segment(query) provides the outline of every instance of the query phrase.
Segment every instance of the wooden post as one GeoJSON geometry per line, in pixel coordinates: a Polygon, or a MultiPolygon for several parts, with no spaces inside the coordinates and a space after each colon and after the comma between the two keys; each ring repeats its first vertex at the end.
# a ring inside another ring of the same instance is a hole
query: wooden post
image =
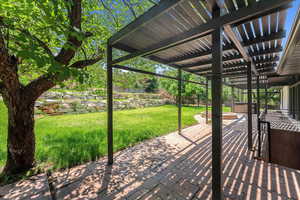
{"type": "Polygon", "coordinates": [[[112,48],[108,43],[107,48],[107,132],[108,152],[108,165],[114,164],[113,163],[113,71],[111,63],[112,61],[112,48]]]}
{"type": "Polygon", "coordinates": [[[248,102],[248,135],[248,150],[252,150],[252,77],[251,64],[250,62],[247,66],[247,82],[248,102]]]}
{"type": "MultiPolygon", "coordinates": [[[[211,84],[212,104],[212,118],[211,116],[212,124],[212,200],[218,200],[223,199],[223,195],[222,166],[222,76],[223,67],[222,64],[222,26],[220,26],[215,28],[215,29],[212,33],[212,57],[213,61],[212,66],[212,80],[211,84]]],[[[219,7],[215,4],[212,8],[212,19],[220,17],[221,12],[219,7]]]]}
{"type": "Polygon", "coordinates": [[[181,122],[182,118],[181,120],[182,108],[182,72],[180,68],[178,70],[178,133],[181,134],[181,128],[182,130],[181,122]]]}

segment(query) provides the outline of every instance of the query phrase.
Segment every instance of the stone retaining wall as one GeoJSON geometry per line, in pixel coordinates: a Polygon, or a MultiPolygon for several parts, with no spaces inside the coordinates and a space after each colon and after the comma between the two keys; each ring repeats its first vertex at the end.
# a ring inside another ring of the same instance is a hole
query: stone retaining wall
{"type": "MultiPolygon", "coordinates": [[[[36,113],[43,114],[56,115],[68,113],[84,113],[106,111],[106,97],[97,95],[92,92],[48,92],[41,96],[36,103],[36,113]]],[[[172,103],[167,99],[158,94],[138,93],[114,93],[114,110],[118,110],[140,108],[146,107],[157,106],[172,103]]]]}

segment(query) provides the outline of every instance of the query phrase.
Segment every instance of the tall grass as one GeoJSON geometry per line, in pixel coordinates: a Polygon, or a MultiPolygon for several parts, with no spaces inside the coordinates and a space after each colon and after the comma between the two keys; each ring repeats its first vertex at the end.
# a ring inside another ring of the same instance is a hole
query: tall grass
{"type": "Polygon", "coordinates": [[[7,110],[4,104],[0,100],[0,169],[3,164],[4,166],[4,162],[6,158],[6,150],[7,132],[7,110]]]}
{"type": "MultiPolygon", "coordinates": [[[[42,118],[36,120],[35,133],[36,131],[36,158],[37,162],[53,166],[53,168],[66,168],[92,160],[94,160],[106,154],[107,147],[106,130],[106,113],[91,113],[89,114],[66,115],[56,116],[49,116],[42,118]]],[[[168,133],[177,129],[177,110],[176,106],[168,105],[163,106],[139,109],[119,111],[114,111],[114,152],[133,145],[144,140],[159,136],[168,133]]],[[[6,142],[7,112],[3,104],[0,102],[0,157],[0,165],[5,164],[6,152],[6,142]]],[[[195,107],[183,107],[182,120],[183,127],[189,126],[197,123],[193,117],[197,113],[204,111],[204,107],[197,108],[195,107]]]]}

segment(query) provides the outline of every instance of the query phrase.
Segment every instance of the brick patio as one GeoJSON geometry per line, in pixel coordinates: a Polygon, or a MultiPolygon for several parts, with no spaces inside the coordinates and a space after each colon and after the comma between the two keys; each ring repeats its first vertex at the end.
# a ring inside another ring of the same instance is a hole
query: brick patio
{"type": "MultiPolygon", "coordinates": [[[[45,190],[34,194],[37,199],[41,198],[48,199],[54,198],[59,199],[162,199],[211,199],[211,146],[210,127],[202,123],[185,129],[182,135],[172,133],[137,145],[117,153],[115,159],[115,164],[111,167],[106,166],[106,158],[64,171],[53,173],[49,180],[52,195],[45,195],[45,190]]],[[[300,171],[290,169],[267,163],[253,159],[253,152],[247,151],[247,136],[246,132],[247,126],[246,118],[242,117],[224,128],[223,144],[224,168],[223,172],[224,182],[224,191],[226,199],[300,199],[300,171]]],[[[3,199],[8,199],[15,189],[12,187],[3,199]]],[[[32,195],[23,196],[29,199],[32,195]]],[[[18,187],[19,192],[23,191],[18,187]]]]}

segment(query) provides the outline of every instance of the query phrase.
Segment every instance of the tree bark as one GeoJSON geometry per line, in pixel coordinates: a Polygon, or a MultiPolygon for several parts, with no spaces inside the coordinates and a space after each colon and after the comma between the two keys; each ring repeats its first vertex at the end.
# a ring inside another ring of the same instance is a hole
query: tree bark
{"type": "Polygon", "coordinates": [[[3,171],[6,175],[12,174],[16,174],[21,173],[27,171],[34,166],[35,143],[34,126],[34,102],[28,103],[22,96],[24,95],[16,95],[15,97],[5,98],[4,96],[4,102],[6,103],[8,110],[8,127],[7,150],[7,159],[5,167],[3,171]]]}

